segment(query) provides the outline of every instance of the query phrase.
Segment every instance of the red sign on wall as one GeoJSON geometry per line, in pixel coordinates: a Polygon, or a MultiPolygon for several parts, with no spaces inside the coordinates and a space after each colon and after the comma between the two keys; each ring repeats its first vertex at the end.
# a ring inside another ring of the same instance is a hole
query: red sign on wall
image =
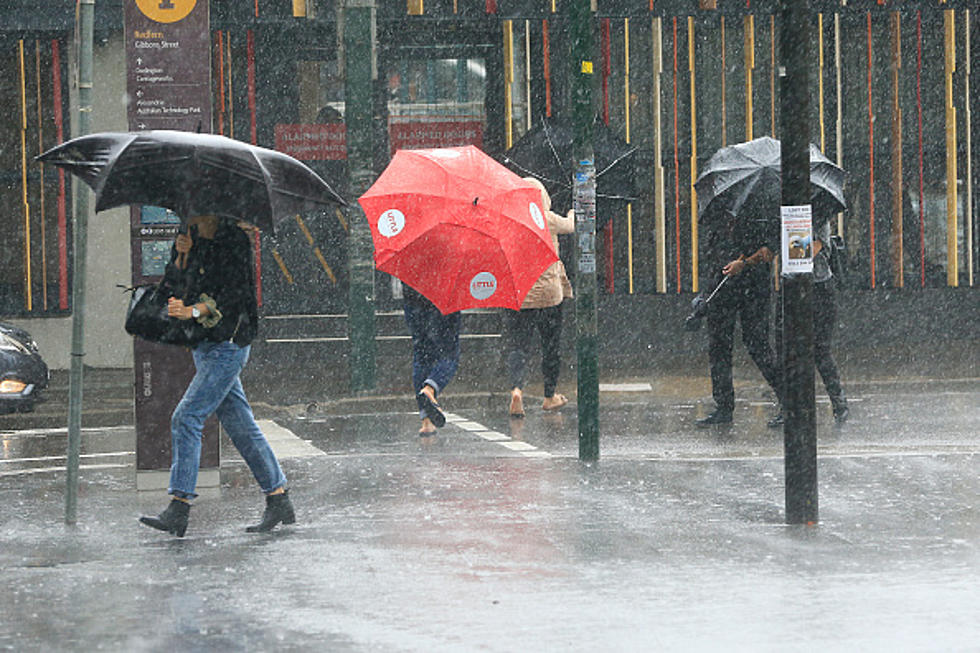
{"type": "MultiPolygon", "coordinates": [[[[415,149],[472,145],[483,147],[483,123],[481,119],[470,120],[445,120],[398,122],[389,124],[389,135],[392,153],[399,149],[415,149]]],[[[346,160],[346,127],[342,124],[276,124],[275,129],[275,149],[302,161],[319,160],[346,160]]]]}
{"type": "Polygon", "coordinates": [[[449,120],[419,121],[392,123],[389,127],[391,149],[392,153],[399,149],[414,149],[474,145],[482,148],[483,140],[483,125],[482,120],[449,120]]]}
{"type": "Polygon", "coordinates": [[[299,160],[341,160],[346,159],[346,126],[342,124],[276,124],[275,129],[275,149],[299,160]]]}

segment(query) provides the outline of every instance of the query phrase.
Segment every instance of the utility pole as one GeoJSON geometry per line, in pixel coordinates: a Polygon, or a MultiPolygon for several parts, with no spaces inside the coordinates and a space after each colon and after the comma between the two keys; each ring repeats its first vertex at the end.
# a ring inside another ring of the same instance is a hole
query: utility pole
{"type": "MultiPolygon", "coordinates": [[[[89,208],[89,190],[84,184],[76,184],[74,194],[73,229],[72,332],[69,390],[68,440],[67,447],[65,523],[73,526],[77,520],[77,497],[79,477],[84,344],[85,293],[87,246],[87,227],[89,208]]],[[[78,18],[78,136],[88,134],[91,129],[94,28],[94,10],[95,0],[80,0],[78,18]]]]}
{"type": "MultiPolygon", "coordinates": [[[[812,264],[808,271],[796,272],[789,269],[790,261],[782,259],[784,370],[784,446],[786,522],[792,524],[812,524],[818,521],[813,329],[813,283],[812,264]]],[[[809,215],[810,182],[809,143],[809,74],[811,45],[809,1],[803,0],[780,0],[781,24],[780,53],[785,72],[781,77],[780,92],[781,124],[781,159],[783,222],[794,208],[797,214],[809,215]]],[[[786,227],[781,230],[783,242],[788,238],[786,227]]],[[[789,251],[784,243],[782,252],[789,251]]]]}
{"type": "MultiPolygon", "coordinates": [[[[376,0],[345,0],[343,22],[345,93],[345,112],[347,155],[352,195],[358,197],[366,191],[374,181],[373,158],[373,89],[377,76],[376,53],[376,0]]],[[[354,392],[374,389],[376,382],[376,360],[375,279],[372,238],[365,214],[356,201],[349,205],[349,289],[348,330],[350,346],[350,389],[354,392]]]]}
{"type": "Polygon", "coordinates": [[[577,338],[577,392],[580,460],[593,461],[599,458],[598,385],[596,247],[596,187],[593,142],[594,107],[593,102],[594,74],[591,0],[571,0],[570,41],[572,92],[572,114],[574,129],[574,143],[573,204],[575,216],[576,266],[575,311],[577,338]]]}

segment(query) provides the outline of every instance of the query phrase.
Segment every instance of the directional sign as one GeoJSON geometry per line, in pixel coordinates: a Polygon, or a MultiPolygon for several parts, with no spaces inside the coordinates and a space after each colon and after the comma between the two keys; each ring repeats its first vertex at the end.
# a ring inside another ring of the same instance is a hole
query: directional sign
{"type": "Polygon", "coordinates": [[[207,0],[126,0],[124,6],[128,113],[130,130],[169,129],[211,132],[209,4],[207,0]]]}

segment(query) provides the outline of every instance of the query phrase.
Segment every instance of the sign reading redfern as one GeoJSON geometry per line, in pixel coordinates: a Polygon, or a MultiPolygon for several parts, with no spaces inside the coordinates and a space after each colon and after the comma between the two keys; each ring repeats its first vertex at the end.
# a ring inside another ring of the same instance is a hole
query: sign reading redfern
{"type": "MultiPolygon", "coordinates": [[[[400,122],[390,124],[389,134],[392,153],[399,149],[415,149],[472,145],[483,147],[483,120],[471,120],[445,120],[400,122]]],[[[346,158],[346,127],[340,124],[278,124],[275,128],[275,149],[301,160],[342,160],[346,158]]]]}

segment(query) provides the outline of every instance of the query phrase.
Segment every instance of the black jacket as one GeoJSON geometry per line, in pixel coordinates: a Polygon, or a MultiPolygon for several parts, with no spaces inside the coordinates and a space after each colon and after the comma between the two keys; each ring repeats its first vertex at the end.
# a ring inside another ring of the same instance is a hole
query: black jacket
{"type": "Polygon", "coordinates": [[[196,231],[192,229],[193,246],[188,254],[188,265],[182,270],[176,266],[176,249],[172,248],[171,259],[166,268],[165,280],[175,295],[189,305],[203,301],[202,294],[213,299],[222,318],[213,327],[204,329],[204,340],[218,342],[231,339],[240,346],[248,345],[257,334],[258,320],[255,277],[252,259],[252,243],[247,234],[232,221],[222,220],[213,239],[197,238],[196,231]]]}

